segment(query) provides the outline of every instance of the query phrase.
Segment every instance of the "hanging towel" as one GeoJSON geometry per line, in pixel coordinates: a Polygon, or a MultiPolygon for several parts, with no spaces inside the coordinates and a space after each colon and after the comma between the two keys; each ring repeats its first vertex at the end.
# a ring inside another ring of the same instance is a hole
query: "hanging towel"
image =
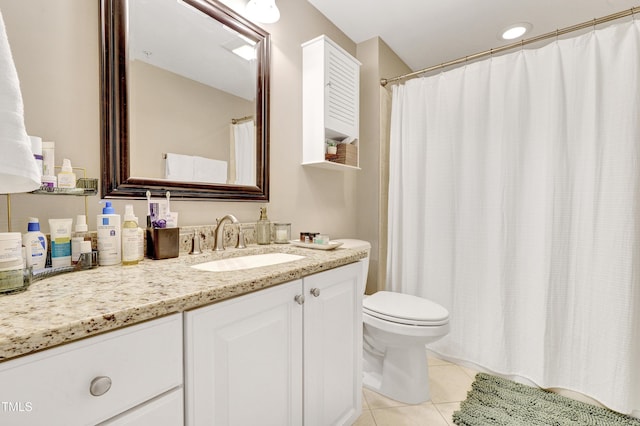
{"type": "Polygon", "coordinates": [[[215,183],[227,183],[227,162],[222,160],[211,159],[203,157],[169,153],[167,152],[165,170],[165,178],[175,181],[190,182],[215,183]]]}
{"type": "Polygon", "coordinates": [[[194,181],[194,169],[195,165],[193,156],[170,153],[166,153],[165,174],[165,178],[174,181],[194,181]]]}
{"type": "Polygon", "coordinates": [[[9,193],[28,192],[39,188],[41,184],[36,162],[31,149],[31,144],[25,128],[24,121],[23,102],[17,73],[11,52],[6,32],[4,21],[0,11],[0,154],[0,193],[9,193]]]}
{"type": "Polygon", "coordinates": [[[227,183],[227,162],[225,161],[196,156],[194,159],[194,182],[217,183],[227,183]]]}

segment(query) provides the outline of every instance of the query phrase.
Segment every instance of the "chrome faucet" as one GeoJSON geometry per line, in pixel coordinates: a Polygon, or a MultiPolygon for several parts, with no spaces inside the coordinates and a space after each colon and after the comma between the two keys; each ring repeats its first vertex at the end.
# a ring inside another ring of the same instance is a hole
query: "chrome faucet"
{"type": "MultiPolygon", "coordinates": [[[[224,222],[229,221],[235,224],[240,223],[232,214],[228,214],[217,220],[217,226],[214,232],[215,236],[214,251],[221,251],[225,250],[224,243],[224,222]]],[[[239,229],[238,242],[235,248],[245,248],[244,237],[242,228],[239,225],[239,229]]]]}

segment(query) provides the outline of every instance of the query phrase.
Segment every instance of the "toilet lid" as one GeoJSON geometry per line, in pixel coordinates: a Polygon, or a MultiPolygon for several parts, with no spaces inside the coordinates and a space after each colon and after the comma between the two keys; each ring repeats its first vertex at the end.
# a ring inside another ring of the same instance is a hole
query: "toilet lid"
{"type": "Polygon", "coordinates": [[[442,325],[447,323],[449,318],[449,314],[447,310],[439,304],[423,298],[411,295],[393,292],[384,291],[380,291],[368,297],[363,300],[363,312],[369,315],[382,319],[403,324],[430,326],[442,325]]]}

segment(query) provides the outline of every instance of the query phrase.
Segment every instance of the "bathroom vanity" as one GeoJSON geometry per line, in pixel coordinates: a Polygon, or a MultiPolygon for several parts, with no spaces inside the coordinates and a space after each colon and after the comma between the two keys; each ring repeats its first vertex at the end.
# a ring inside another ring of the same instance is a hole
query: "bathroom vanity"
{"type": "Polygon", "coordinates": [[[361,411],[361,338],[362,267],[357,261],[367,253],[349,249],[326,251],[283,246],[267,246],[158,261],[146,260],[138,265],[106,267],[53,277],[33,284],[26,292],[0,298],[0,410],[0,423],[16,425],[49,424],[209,425],[214,424],[351,424],[361,411]],[[299,260],[275,265],[225,272],[200,271],[191,266],[215,259],[276,251],[305,256],[299,260]]]}

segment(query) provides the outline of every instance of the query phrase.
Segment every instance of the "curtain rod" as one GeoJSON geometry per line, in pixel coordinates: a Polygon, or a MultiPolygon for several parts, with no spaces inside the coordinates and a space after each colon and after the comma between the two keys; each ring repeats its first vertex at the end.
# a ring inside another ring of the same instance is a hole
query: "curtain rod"
{"type": "Polygon", "coordinates": [[[444,68],[494,54],[551,38],[594,26],[604,23],[640,13],[640,7],[633,7],[633,8],[592,20],[568,27],[550,32],[534,37],[516,42],[496,48],[477,53],[433,66],[391,78],[385,79],[381,79],[380,83],[383,87],[390,83],[396,82],[400,80],[408,79],[427,72],[444,68]]]}
{"type": "Polygon", "coordinates": [[[239,118],[232,118],[231,121],[232,124],[236,124],[253,119],[253,115],[249,115],[239,118]]]}

